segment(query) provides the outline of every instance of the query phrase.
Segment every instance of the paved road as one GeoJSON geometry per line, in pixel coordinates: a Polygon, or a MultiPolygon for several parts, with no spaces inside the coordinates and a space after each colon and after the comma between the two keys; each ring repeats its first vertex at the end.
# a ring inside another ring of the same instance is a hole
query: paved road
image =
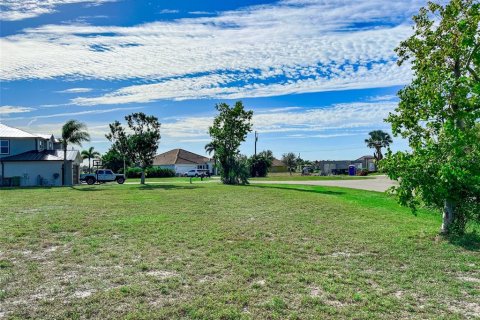
{"type": "Polygon", "coordinates": [[[336,180],[296,181],[256,181],[250,180],[250,183],[255,184],[282,184],[305,185],[332,186],[349,188],[365,190],[373,191],[382,192],[386,191],[389,187],[396,185],[396,182],[392,181],[385,176],[374,176],[374,179],[343,180],[336,180]]]}

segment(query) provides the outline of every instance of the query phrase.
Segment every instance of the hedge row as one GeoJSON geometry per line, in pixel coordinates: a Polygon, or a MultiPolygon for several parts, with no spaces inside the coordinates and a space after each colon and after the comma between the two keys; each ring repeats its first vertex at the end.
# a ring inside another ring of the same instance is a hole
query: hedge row
{"type": "MultiPolygon", "coordinates": [[[[166,169],[154,167],[150,167],[145,170],[145,176],[151,178],[158,177],[156,178],[174,177],[176,172],[170,169],[166,169]]],[[[141,168],[135,167],[137,168],[127,168],[126,173],[126,177],[129,178],[140,178],[141,176],[141,172],[142,172],[141,168]]]]}

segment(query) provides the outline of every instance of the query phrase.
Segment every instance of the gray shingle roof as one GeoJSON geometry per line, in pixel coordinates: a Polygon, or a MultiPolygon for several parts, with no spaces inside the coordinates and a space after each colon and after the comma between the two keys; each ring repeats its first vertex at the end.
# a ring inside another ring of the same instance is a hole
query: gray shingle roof
{"type": "Polygon", "coordinates": [[[10,127],[0,123],[0,137],[5,138],[37,138],[37,136],[16,128],[10,127]]]}
{"type": "MultiPolygon", "coordinates": [[[[0,160],[6,162],[11,161],[63,161],[63,150],[46,150],[41,152],[33,150],[27,152],[3,158],[0,160]]],[[[67,161],[74,161],[78,154],[78,150],[67,150],[67,161]]]]}

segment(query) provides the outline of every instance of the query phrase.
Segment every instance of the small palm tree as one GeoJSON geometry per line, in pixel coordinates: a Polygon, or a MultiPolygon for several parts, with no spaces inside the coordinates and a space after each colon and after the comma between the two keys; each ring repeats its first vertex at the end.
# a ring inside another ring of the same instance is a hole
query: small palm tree
{"type": "Polygon", "coordinates": [[[374,155],[375,159],[377,162],[383,159],[382,149],[383,147],[387,147],[393,142],[391,136],[387,133],[381,130],[374,130],[369,133],[369,138],[364,140],[366,141],[365,142],[369,148],[374,148],[375,150],[374,155]]]}
{"type": "Polygon", "coordinates": [[[90,135],[85,131],[87,127],[85,124],[80,122],[76,120],[69,120],[63,125],[62,130],[62,135],[61,142],[63,146],[64,156],[64,162],[62,172],[62,185],[65,185],[65,179],[67,163],[67,150],[68,144],[79,145],[80,147],[82,142],[90,141],[90,135]]]}
{"type": "Polygon", "coordinates": [[[205,145],[205,150],[210,156],[213,152],[214,167],[218,166],[217,165],[217,161],[215,153],[217,146],[213,141],[205,145]]]}
{"type": "Polygon", "coordinates": [[[91,159],[97,159],[100,157],[100,153],[96,151],[94,151],[94,147],[91,147],[87,150],[83,150],[81,153],[81,155],[83,159],[88,159],[88,172],[91,173],[91,159]]]}

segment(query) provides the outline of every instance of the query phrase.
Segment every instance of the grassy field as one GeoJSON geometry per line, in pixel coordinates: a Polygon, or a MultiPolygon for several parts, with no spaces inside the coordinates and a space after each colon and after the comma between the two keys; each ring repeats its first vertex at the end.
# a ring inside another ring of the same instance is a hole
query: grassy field
{"type": "Polygon", "coordinates": [[[422,210],[416,217],[383,194],[356,190],[308,186],[224,186],[215,183],[197,184],[173,183],[149,185],[106,185],[69,188],[0,190],[0,318],[99,319],[323,319],[351,318],[362,319],[436,318],[455,319],[480,316],[480,253],[476,238],[453,243],[436,237],[441,217],[422,210]]]}
{"type": "MultiPolygon", "coordinates": [[[[305,181],[328,180],[348,180],[369,179],[373,179],[373,177],[363,176],[349,176],[345,175],[331,176],[302,176],[301,174],[297,173],[290,175],[287,173],[270,173],[267,177],[261,178],[253,178],[250,180],[257,181],[305,181]]],[[[146,181],[147,183],[151,182],[156,183],[168,183],[172,182],[177,183],[189,183],[191,178],[185,177],[159,178],[148,178],[147,176],[146,181]]],[[[135,178],[126,179],[128,183],[139,183],[141,179],[135,178]]],[[[220,177],[214,176],[210,178],[204,178],[203,181],[218,181],[220,177]]],[[[195,182],[201,181],[201,178],[192,178],[192,181],[195,182]]]]}
{"type": "Polygon", "coordinates": [[[259,178],[252,178],[252,180],[267,181],[305,181],[328,180],[348,180],[369,179],[373,179],[373,177],[365,176],[350,176],[346,175],[324,176],[313,175],[307,176],[303,176],[299,173],[295,173],[291,175],[287,173],[269,173],[267,177],[259,178]]]}

